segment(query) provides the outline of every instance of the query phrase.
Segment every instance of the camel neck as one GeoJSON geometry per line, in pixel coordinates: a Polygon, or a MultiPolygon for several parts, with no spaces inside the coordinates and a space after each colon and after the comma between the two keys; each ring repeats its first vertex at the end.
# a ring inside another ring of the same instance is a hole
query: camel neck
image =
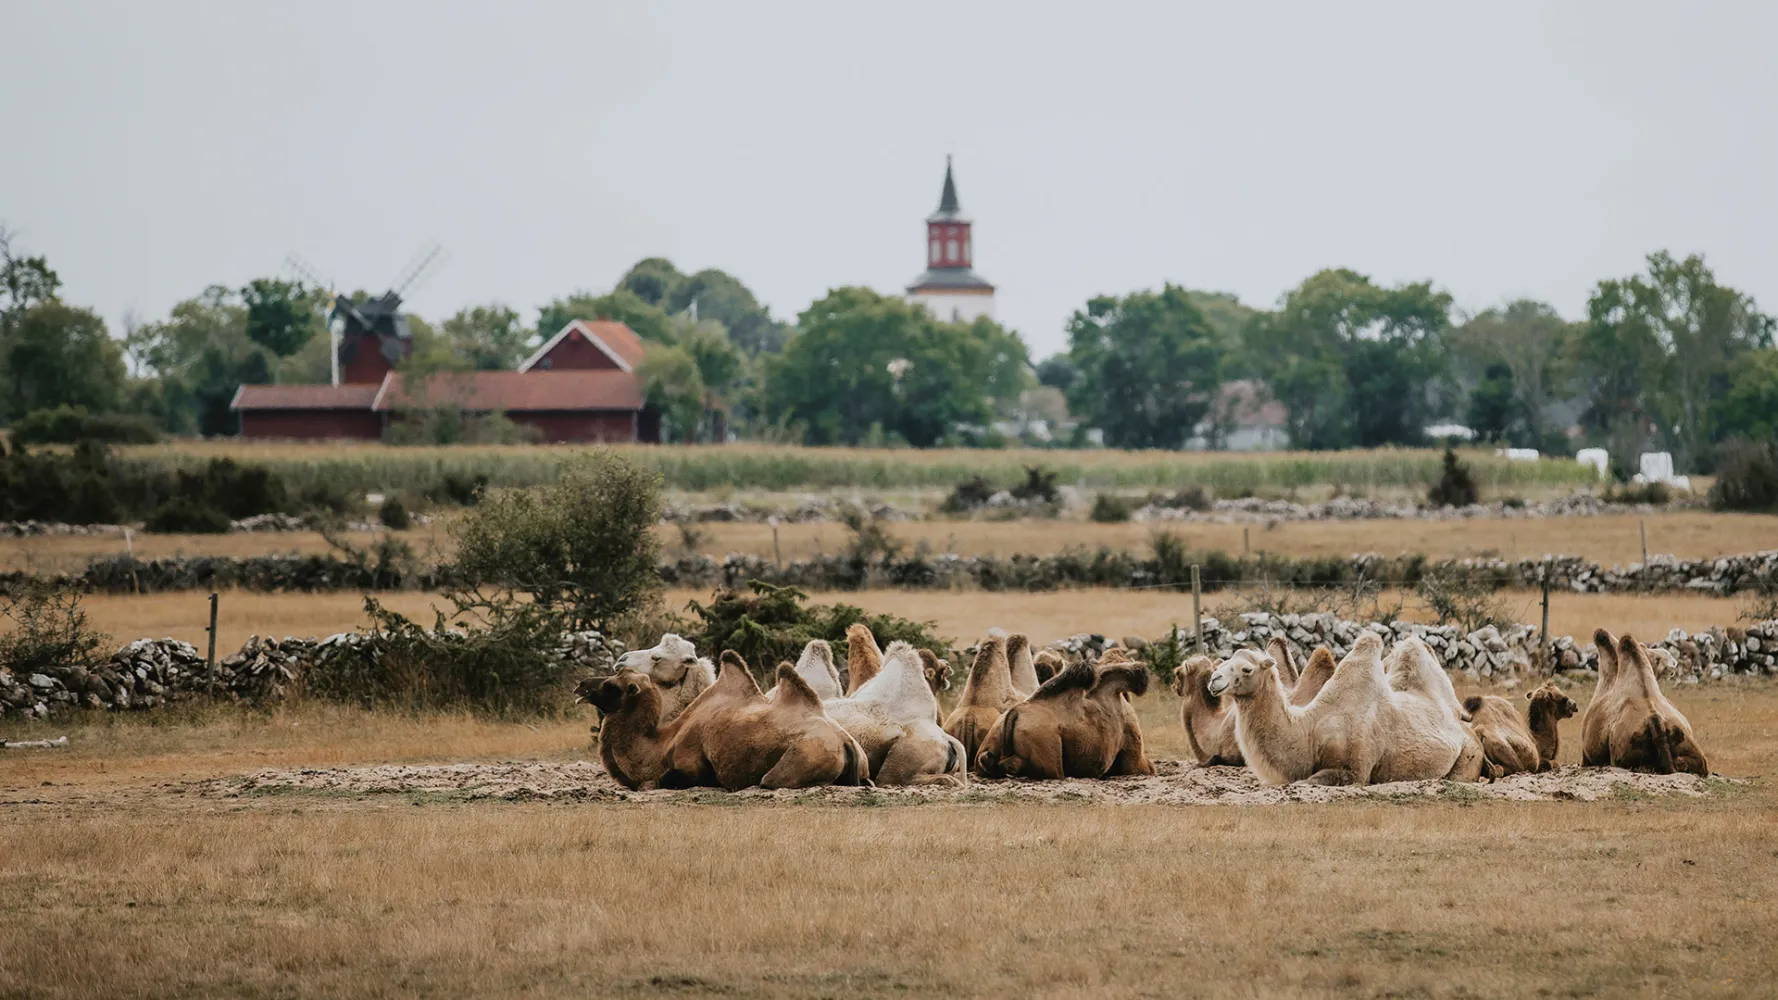
{"type": "Polygon", "coordinates": [[[1559,749],[1559,718],[1552,706],[1539,702],[1531,702],[1528,711],[1529,726],[1540,755],[1543,760],[1554,761],[1559,749]]]}

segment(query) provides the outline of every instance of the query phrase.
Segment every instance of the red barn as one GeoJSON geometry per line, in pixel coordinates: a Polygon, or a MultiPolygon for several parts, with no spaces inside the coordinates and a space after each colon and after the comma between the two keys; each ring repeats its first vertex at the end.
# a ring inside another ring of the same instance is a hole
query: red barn
{"type": "Polygon", "coordinates": [[[635,368],[643,358],[644,345],[638,336],[621,322],[576,320],[563,328],[515,371],[437,373],[416,384],[401,373],[385,369],[376,383],[331,385],[243,385],[230,405],[239,414],[243,438],[353,439],[379,440],[404,411],[454,406],[467,414],[501,413],[514,422],[535,429],[544,442],[659,442],[659,416],[646,406],[635,368]]]}

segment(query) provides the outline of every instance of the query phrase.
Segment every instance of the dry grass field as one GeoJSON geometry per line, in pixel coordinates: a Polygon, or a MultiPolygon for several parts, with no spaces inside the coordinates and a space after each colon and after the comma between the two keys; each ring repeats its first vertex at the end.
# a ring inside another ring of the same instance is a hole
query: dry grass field
{"type": "MultiPolygon", "coordinates": [[[[380,762],[584,758],[585,719],[499,724],[455,716],[391,717],[309,705],[260,716],[213,710],[176,718],[110,717],[75,726],[67,751],[8,751],[0,773],[0,997],[914,996],[1769,997],[1778,962],[1770,946],[1778,900],[1771,763],[1778,750],[1778,689],[1762,683],[1674,691],[1722,773],[1755,778],[1697,799],[1626,796],[1603,802],[1376,801],[1266,807],[1094,806],[992,803],[873,807],[471,803],[413,795],[276,795],[223,800],[195,794],[196,780],[257,769],[380,762]]],[[[1164,691],[1139,702],[1155,756],[1181,753],[1176,701],[1164,691]]]]}
{"type": "MultiPolygon", "coordinates": [[[[872,590],[815,594],[813,601],[852,603],[872,612],[886,612],[937,623],[939,634],[969,642],[996,625],[1046,640],[1081,632],[1155,637],[1176,623],[1189,630],[1191,618],[1190,594],[1157,590],[1120,591],[1099,589],[1040,593],[872,590]]],[[[1557,593],[1552,598],[1551,633],[1586,636],[1600,626],[1657,639],[1676,626],[1690,631],[1734,623],[1746,604],[1743,600],[1679,594],[1654,597],[1557,593]]],[[[219,600],[219,652],[233,652],[252,634],[279,636],[323,636],[365,626],[362,595],[354,593],[275,594],[228,592],[219,600]]],[[[172,636],[204,648],[208,596],[194,591],[141,597],[96,595],[83,602],[95,627],[112,635],[119,644],[132,638],[172,636]]],[[[427,593],[393,592],[377,595],[384,605],[429,624],[439,597],[427,593]]],[[[1538,622],[1538,594],[1508,591],[1499,598],[1513,619],[1538,622]]],[[[1237,594],[1222,592],[1205,595],[1205,614],[1249,608],[1237,594]]],[[[706,591],[674,590],[665,595],[668,610],[682,611],[689,600],[708,600],[706,591]]],[[[1406,618],[1427,621],[1424,610],[1411,595],[1382,595],[1386,604],[1401,596],[1406,618]]],[[[1314,598],[1306,592],[1294,596],[1307,604],[1314,598]]]]}
{"type": "MultiPolygon", "coordinates": [[[[967,554],[1043,554],[1081,546],[1146,551],[1156,530],[1176,531],[1194,548],[1240,553],[1243,548],[1297,556],[1340,555],[1363,552],[1422,553],[1435,557],[1577,555],[1608,565],[1626,565],[1641,559],[1641,522],[1647,525],[1649,552],[1694,559],[1778,548],[1778,516],[1687,511],[1639,517],[1625,515],[1517,520],[1293,522],[1273,526],[1228,524],[1103,524],[1074,520],[963,521],[943,520],[891,524],[890,533],[908,545],[967,554]]],[[[133,552],[142,559],[182,555],[250,556],[277,553],[321,554],[330,550],[327,541],[312,532],[219,535],[136,535],[133,552]]],[[[125,554],[123,538],[80,536],[0,539],[0,571],[76,572],[94,558],[125,554]]],[[[764,524],[712,523],[698,526],[704,537],[697,550],[717,557],[735,551],[773,557],[772,527],[764,524]]],[[[850,535],[842,524],[783,524],[779,529],[779,548],[785,560],[844,550],[850,535]]],[[[442,523],[399,534],[425,558],[449,554],[450,538],[442,523]]],[[[677,527],[663,527],[656,532],[668,551],[679,551],[683,541],[677,527]]],[[[374,535],[350,536],[358,544],[370,544],[374,535]]]]}

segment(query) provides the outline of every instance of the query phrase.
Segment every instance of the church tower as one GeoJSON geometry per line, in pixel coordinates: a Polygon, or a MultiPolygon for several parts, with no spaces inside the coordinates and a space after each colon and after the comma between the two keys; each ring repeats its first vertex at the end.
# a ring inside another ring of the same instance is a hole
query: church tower
{"type": "Polygon", "coordinates": [[[994,286],[974,272],[971,233],[972,223],[961,212],[949,156],[947,163],[940,203],[936,212],[927,218],[926,269],[907,289],[908,298],[913,303],[926,306],[938,320],[969,322],[978,317],[992,317],[994,286]]]}

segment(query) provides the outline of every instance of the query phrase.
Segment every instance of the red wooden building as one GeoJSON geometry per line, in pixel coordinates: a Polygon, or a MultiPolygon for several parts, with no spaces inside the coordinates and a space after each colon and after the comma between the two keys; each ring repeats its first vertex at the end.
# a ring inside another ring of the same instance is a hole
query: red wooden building
{"type": "Polygon", "coordinates": [[[577,320],[564,327],[516,370],[434,374],[417,384],[393,369],[412,344],[366,337],[363,344],[341,344],[342,385],[242,385],[231,404],[240,421],[243,438],[351,439],[378,440],[405,411],[453,406],[468,414],[502,413],[517,424],[535,428],[544,442],[658,442],[660,435],[659,415],[645,405],[635,369],[645,353],[641,339],[621,322],[577,320]]]}

